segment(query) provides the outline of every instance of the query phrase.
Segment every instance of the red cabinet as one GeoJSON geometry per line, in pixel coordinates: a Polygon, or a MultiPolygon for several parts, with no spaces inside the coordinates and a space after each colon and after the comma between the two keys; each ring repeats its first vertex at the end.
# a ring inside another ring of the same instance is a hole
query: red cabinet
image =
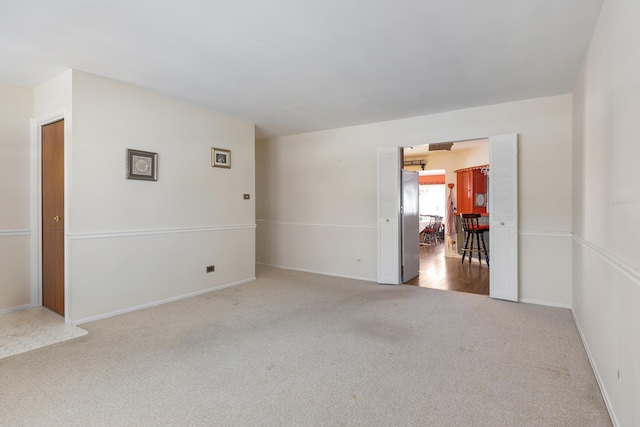
{"type": "Polygon", "coordinates": [[[472,187],[473,179],[471,170],[465,170],[463,171],[457,171],[457,213],[472,213],[472,187]]]}
{"type": "Polygon", "coordinates": [[[488,165],[483,165],[475,167],[462,169],[455,171],[457,175],[457,214],[464,213],[486,213],[487,191],[487,181],[486,176],[480,170],[488,165]]]}

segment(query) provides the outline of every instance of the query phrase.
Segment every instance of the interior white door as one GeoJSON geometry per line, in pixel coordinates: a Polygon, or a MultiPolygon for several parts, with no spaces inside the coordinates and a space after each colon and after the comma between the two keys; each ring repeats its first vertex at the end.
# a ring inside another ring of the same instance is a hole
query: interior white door
{"type": "Polygon", "coordinates": [[[489,188],[490,223],[490,297],[518,302],[518,202],[517,133],[490,137],[489,142],[490,171],[489,188]]]}
{"type": "Polygon", "coordinates": [[[401,149],[396,147],[380,147],[378,151],[378,174],[377,178],[378,186],[378,201],[377,205],[378,223],[378,283],[397,285],[401,284],[401,270],[400,217],[400,210],[401,196],[400,189],[401,149]]]}
{"type": "Polygon", "coordinates": [[[420,267],[419,250],[419,173],[405,170],[402,170],[402,201],[401,205],[402,221],[402,282],[405,283],[418,276],[420,267]]]}

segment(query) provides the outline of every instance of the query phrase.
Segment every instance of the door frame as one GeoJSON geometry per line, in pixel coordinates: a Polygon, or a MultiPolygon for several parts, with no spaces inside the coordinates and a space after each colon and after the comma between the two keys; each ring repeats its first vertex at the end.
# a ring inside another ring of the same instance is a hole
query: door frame
{"type": "Polygon", "coordinates": [[[64,119],[64,208],[63,217],[65,233],[64,242],[64,282],[65,322],[70,324],[68,317],[70,305],[70,297],[68,276],[69,268],[68,254],[69,250],[67,237],[68,223],[68,213],[69,193],[68,189],[70,157],[69,152],[69,124],[66,110],[63,109],[31,120],[31,231],[31,245],[32,249],[31,258],[31,306],[42,306],[42,186],[41,182],[42,176],[42,127],[64,119]]]}
{"type": "MultiPolygon", "coordinates": [[[[429,143],[446,142],[461,142],[476,139],[488,139],[490,144],[491,144],[490,140],[493,136],[494,138],[503,135],[492,135],[488,136],[483,136],[475,138],[467,138],[459,140],[453,140],[435,141],[429,143]]],[[[384,256],[382,249],[383,243],[380,239],[381,232],[380,230],[380,226],[379,224],[378,235],[378,256],[379,264],[381,263],[384,256]]],[[[393,149],[399,150],[399,155],[403,155],[402,150],[402,146],[398,147],[378,148],[378,153],[384,152],[388,152],[393,149]]],[[[399,264],[402,256],[402,247],[398,243],[398,256],[396,260],[388,260],[392,265],[394,263],[399,264]]],[[[516,281],[516,293],[515,302],[520,302],[520,290],[519,277],[516,281]]],[[[494,245],[490,245],[489,250],[489,260],[493,259],[494,245]]],[[[489,266],[490,276],[493,275],[494,263],[491,263],[489,266]]],[[[381,198],[381,184],[379,181],[378,186],[378,198],[381,198]]],[[[516,144],[519,139],[519,133],[509,134],[510,135],[515,135],[516,139],[516,144]]],[[[517,245],[517,251],[516,258],[518,258],[520,253],[519,245],[517,245]]],[[[397,190],[399,194],[401,191],[399,181],[397,190]]],[[[378,283],[388,283],[386,282],[380,282],[380,274],[379,272],[378,279],[378,283]]],[[[492,161],[490,157],[489,162],[489,167],[491,168],[492,161]]],[[[519,229],[515,229],[516,235],[520,234],[519,233],[519,229]]],[[[396,284],[402,284],[401,278],[399,278],[399,282],[396,284]]],[[[491,291],[489,296],[493,298],[491,291]]],[[[378,171],[381,167],[378,165],[378,171]]],[[[380,205],[380,199],[377,204],[380,205]]],[[[517,195],[518,199],[521,196],[517,195]]],[[[378,163],[381,161],[378,159],[378,163]]],[[[400,166],[400,170],[403,168],[400,166]]],[[[389,241],[385,242],[389,244],[389,241]]],[[[515,203],[518,204],[517,200],[515,203]]],[[[401,173],[399,171],[398,175],[401,173]]],[[[519,274],[517,272],[517,277],[519,274]]],[[[516,162],[517,165],[517,159],[516,162]]]]}

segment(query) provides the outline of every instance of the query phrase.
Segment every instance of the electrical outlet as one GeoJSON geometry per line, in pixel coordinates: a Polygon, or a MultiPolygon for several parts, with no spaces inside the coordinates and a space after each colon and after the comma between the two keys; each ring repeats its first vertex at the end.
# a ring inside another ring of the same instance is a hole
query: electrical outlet
{"type": "Polygon", "coordinates": [[[359,263],[361,262],[361,259],[357,258],[359,259],[356,259],[356,262],[359,263]]]}
{"type": "Polygon", "coordinates": [[[243,199],[245,200],[249,200],[250,198],[250,194],[243,194],[243,199]]]}
{"type": "Polygon", "coordinates": [[[213,266],[207,266],[206,268],[206,272],[209,273],[214,272],[215,270],[215,266],[211,265],[213,266]]]}

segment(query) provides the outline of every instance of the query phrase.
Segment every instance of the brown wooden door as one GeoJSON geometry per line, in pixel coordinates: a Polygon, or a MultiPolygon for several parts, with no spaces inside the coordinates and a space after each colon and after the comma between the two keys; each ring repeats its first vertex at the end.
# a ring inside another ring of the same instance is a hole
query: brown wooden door
{"type": "Polygon", "coordinates": [[[64,316],[65,305],[64,296],[64,186],[64,119],[42,127],[42,232],[42,302],[44,306],[64,316]]]}

